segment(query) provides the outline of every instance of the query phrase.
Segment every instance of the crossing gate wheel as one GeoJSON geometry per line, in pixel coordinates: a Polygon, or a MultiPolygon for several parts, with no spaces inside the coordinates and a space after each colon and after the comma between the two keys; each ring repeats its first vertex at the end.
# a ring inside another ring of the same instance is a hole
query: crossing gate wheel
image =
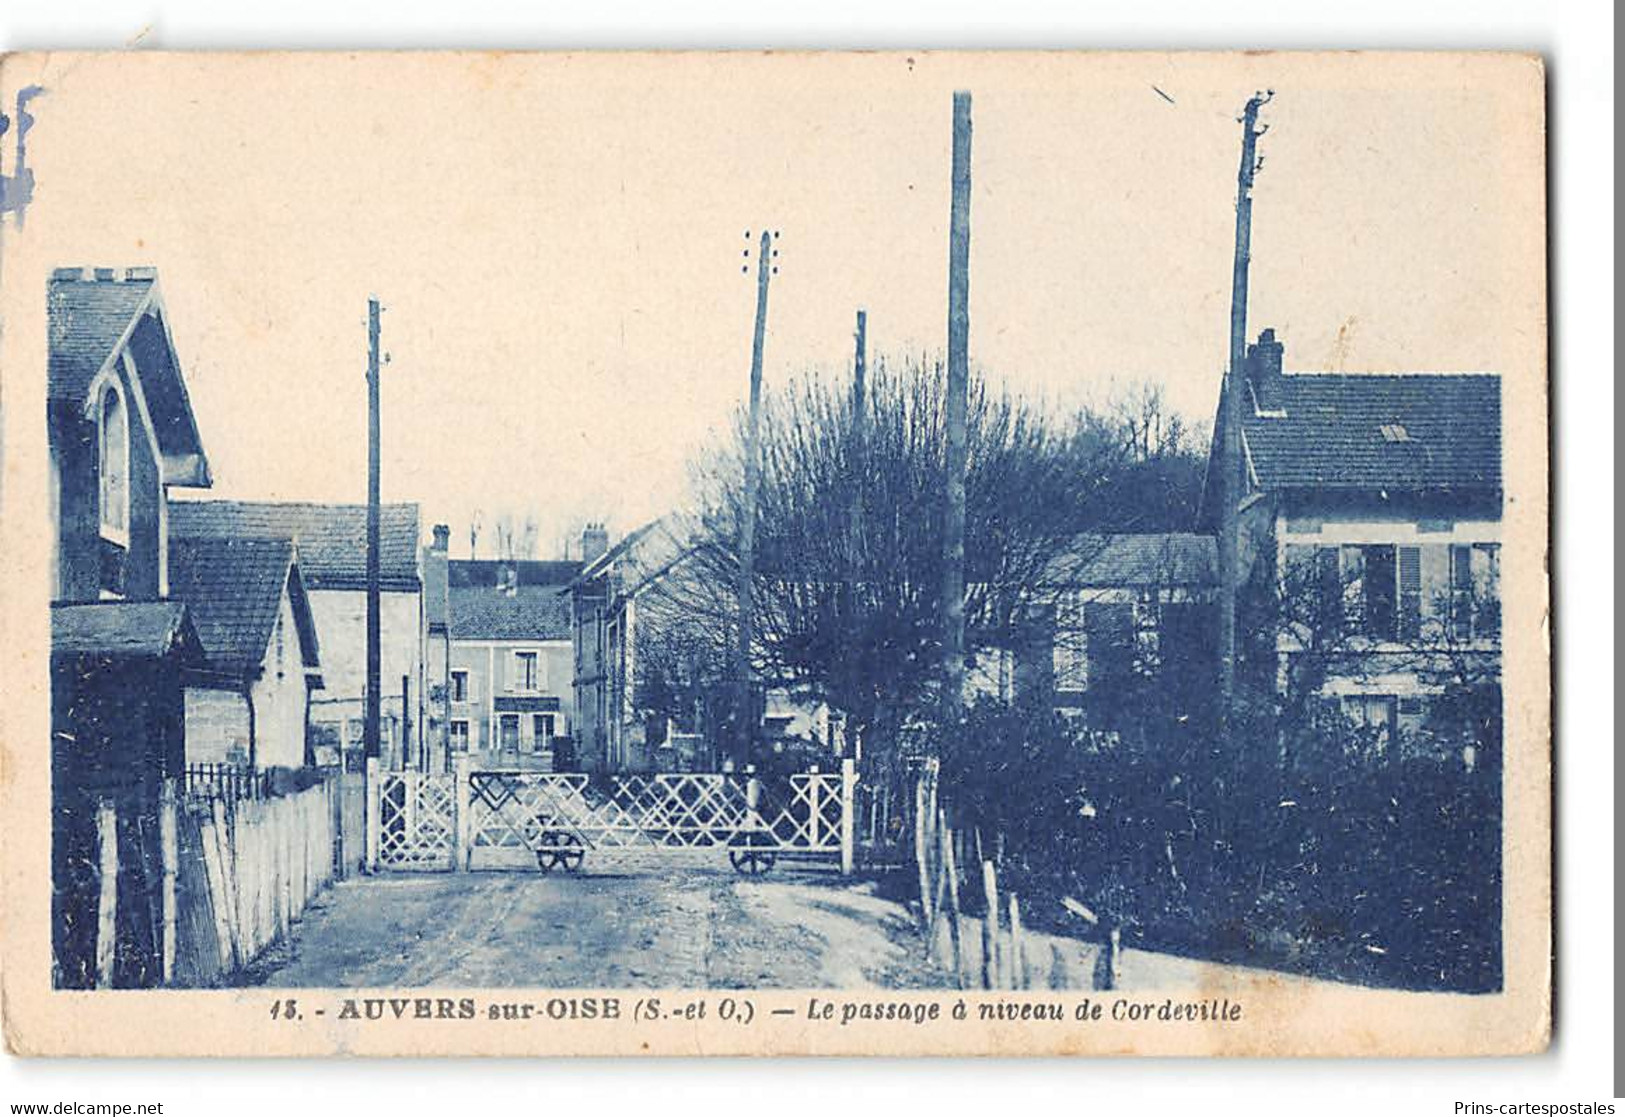
{"type": "Polygon", "coordinates": [[[773,847],[773,837],[766,832],[749,831],[738,835],[730,841],[729,860],[736,872],[748,875],[758,875],[772,869],[776,861],[776,851],[773,847]]]}
{"type": "Polygon", "coordinates": [[[567,871],[573,873],[578,871],[584,859],[584,847],[568,831],[546,830],[540,834],[536,852],[538,867],[544,872],[548,872],[560,865],[567,871]]]}

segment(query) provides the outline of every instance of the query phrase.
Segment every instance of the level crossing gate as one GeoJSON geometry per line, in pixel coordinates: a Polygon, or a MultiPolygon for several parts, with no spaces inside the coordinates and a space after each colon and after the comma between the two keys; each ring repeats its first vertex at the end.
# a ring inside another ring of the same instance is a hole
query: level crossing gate
{"type": "Polygon", "coordinates": [[[368,781],[368,861],[376,869],[398,871],[513,869],[576,871],[596,855],[635,853],[665,862],[707,850],[723,856],[738,872],[755,874],[769,870],[782,858],[838,861],[843,872],[852,871],[857,774],[850,760],[833,772],[814,770],[769,780],[750,773],[650,773],[591,777],[585,774],[472,768],[462,759],[453,773],[381,772],[372,767],[368,781]]]}

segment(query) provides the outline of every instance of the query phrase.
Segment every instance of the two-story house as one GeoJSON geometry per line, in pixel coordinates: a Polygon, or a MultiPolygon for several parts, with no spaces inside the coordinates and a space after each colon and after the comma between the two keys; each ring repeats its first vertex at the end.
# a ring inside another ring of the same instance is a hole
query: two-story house
{"type": "MultiPolygon", "coordinates": [[[[175,501],[170,510],[171,533],[180,539],[291,541],[297,551],[299,571],[321,651],[323,690],[311,700],[310,721],[315,750],[320,763],[337,763],[341,755],[352,770],[362,761],[366,675],[366,583],[367,521],[365,504],[232,501],[175,501]]],[[[381,762],[387,768],[428,766],[425,733],[425,620],[419,556],[419,511],[416,503],[389,503],[380,508],[380,603],[382,707],[381,762]]]]}
{"type": "Polygon", "coordinates": [[[607,533],[583,539],[584,568],[571,587],[577,728],[575,738],[578,764],[586,771],[616,771],[713,767],[715,759],[704,735],[708,720],[704,708],[677,722],[669,708],[652,714],[645,696],[649,674],[642,661],[663,622],[659,588],[689,553],[687,545],[670,519],[657,519],[637,528],[609,548],[607,533]]]}
{"type": "Polygon", "coordinates": [[[575,702],[569,586],[582,569],[580,561],[448,560],[446,566],[446,638],[445,724],[449,753],[474,755],[479,766],[569,768],[574,760],[571,747],[575,702]]]}
{"type": "MultiPolygon", "coordinates": [[[[207,662],[186,606],[171,599],[167,521],[171,489],[210,486],[211,477],[153,269],[57,269],[48,285],[47,423],[53,560],[52,627],[53,944],[57,986],[84,987],[94,975],[96,810],[98,799],[117,799],[121,858],[133,864],[143,818],[155,820],[162,781],[180,774],[185,758],[184,676],[207,662]]],[[[151,975],[126,971],[147,964],[137,951],[117,958],[114,984],[141,984],[151,975]]],[[[151,928],[120,925],[119,942],[152,941],[151,928]]],[[[123,922],[141,918],[141,912],[119,905],[123,922]]]]}
{"type": "MultiPolygon", "coordinates": [[[[1332,717],[1367,731],[1379,750],[1395,739],[1453,747],[1465,735],[1479,748],[1498,737],[1500,661],[1499,570],[1502,508],[1500,379],[1495,374],[1284,372],[1282,343],[1267,329],[1248,350],[1240,437],[1246,486],[1240,506],[1240,550],[1246,582],[1237,629],[1260,636],[1241,651],[1263,677],[1271,677],[1287,717],[1332,717]]],[[[1203,510],[1203,526],[1216,531],[1220,520],[1215,476],[1223,435],[1223,408],[1215,432],[1203,510]]]]}

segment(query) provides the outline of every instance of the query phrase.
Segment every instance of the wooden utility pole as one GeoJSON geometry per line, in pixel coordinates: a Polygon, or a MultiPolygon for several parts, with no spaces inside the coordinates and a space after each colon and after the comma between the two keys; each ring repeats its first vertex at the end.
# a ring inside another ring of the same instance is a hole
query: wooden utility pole
{"type": "MultiPolygon", "coordinates": [[[[866,310],[860,307],[856,312],[852,393],[850,486],[847,533],[847,573],[844,608],[846,629],[847,684],[854,696],[860,684],[862,633],[859,621],[860,581],[863,546],[862,526],[867,469],[866,310]]],[[[848,709],[845,723],[845,756],[855,760],[857,755],[856,727],[853,710],[848,709]]]]}
{"type": "Polygon", "coordinates": [[[369,415],[367,530],[366,551],[366,679],[364,719],[365,757],[378,758],[381,752],[381,640],[380,583],[380,302],[375,296],[369,299],[368,338],[368,393],[369,415]]]}
{"type": "Polygon", "coordinates": [[[965,544],[967,452],[970,204],[971,198],[971,93],[957,90],[953,96],[952,178],[949,259],[947,379],[945,406],[946,455],[946,492],[943,589],[944,727],[957,725],[962,718],[965,669],[965,544]]]}
{"type": "Polygon", "coordinates": [[[755,731],[752,655],[754,636],[753,613],[753,589],[756,516],[760,483],[760,460],[759,437],[761,388],[770,277],[777,270],[773,263],[775,234],[763,230],[758,249],[757,301],[751,359],[748,410],[744,452],[744,501],[741,514],[737,597],[739,612],[734,672],[737,691],[735,737],[736,761],[744,765],[752,760],[755,731]]]}
{"type": "Polygon", "coordinates": [[[1242,579],[1239,538],[1239,506],[1245,494],[1241,432],[1245,386],[1246,315],[1250,256],[1251,192],[1261,161],[1256,155],[1256,141],[1268,129],[1257,125],[1258,110],[1273,97],[1273,91],[1255,94],[1246,104],[1241,121],[1243,128],[1238,180],[1228,363],[1222,393],[1223,397],[1220,495],[1222,515],[1219,540],[1220,582],[1220,728],[1228,728],[1233,709],[1237,652],[1237,600],[1242,579]]]}

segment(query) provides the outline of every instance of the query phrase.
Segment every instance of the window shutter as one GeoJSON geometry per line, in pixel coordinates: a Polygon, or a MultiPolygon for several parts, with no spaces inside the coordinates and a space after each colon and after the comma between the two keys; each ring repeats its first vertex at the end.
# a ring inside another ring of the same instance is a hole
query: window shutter
{"type": "Polygon", "coordinates": [[[1403,546],[1398,549],[1399,626],[1398,637],[1404,641],[1414,641],[1419,636],[1421,609],[1421,554],[1419,546],[1403,546]]]}
{"type": "Polygon", "coordinates": [[[1448,614],[1449,572],[1449,546],[1442,544],[1427,544],[1420,547],[1421,583],[1420,608],[1423,617],[1445,618],[1448,614]]]}
{"type": "Polygon", "coordinates": [[[1472,636],[1472,617],[1473,581],[1472,560],[1473,548],[1469,545],[1452,545],[1450,561],[1451,611],[1451,631],[1456,640],[1469,640],[1472,636]]]}
{"type": "Polygon", "coordinates": [[[1478,544],[1473,548],[1471,563],[1474,605],[1474,630],[1476,635],[1486,638],[1498,638],[1500,633],[1499,572],[1499,544],[1478,544]]]}

